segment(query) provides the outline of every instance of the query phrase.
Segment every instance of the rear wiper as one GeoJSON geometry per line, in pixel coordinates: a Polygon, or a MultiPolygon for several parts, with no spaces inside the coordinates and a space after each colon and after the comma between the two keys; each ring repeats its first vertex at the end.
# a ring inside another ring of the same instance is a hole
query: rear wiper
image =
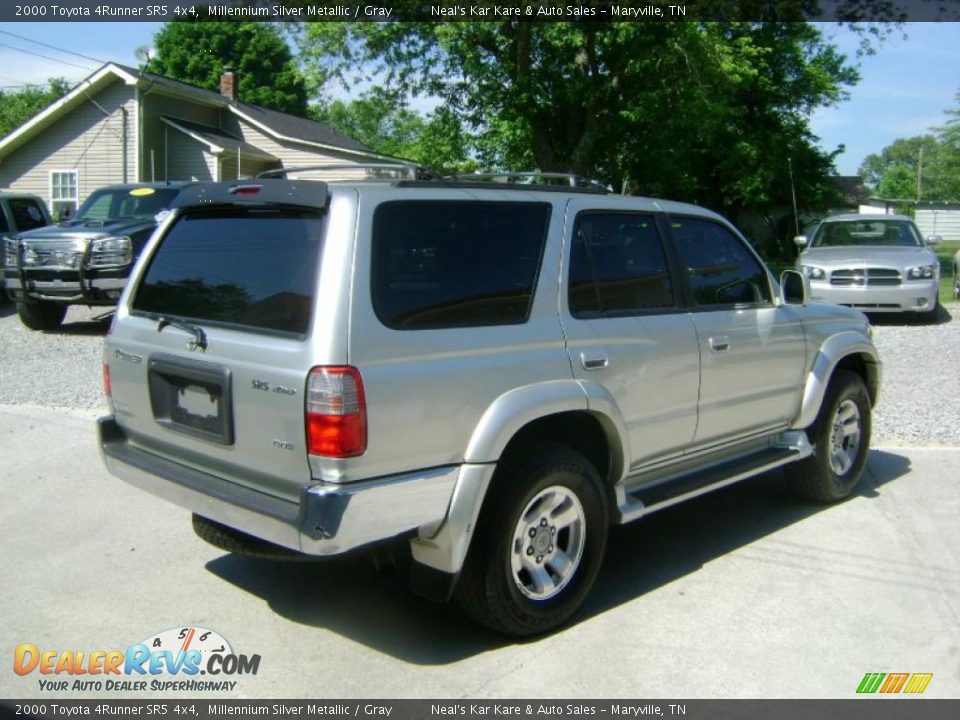
{"type": "Polygon", "coordinates": [[[173,326],[185,331],[194,336],[193,346],[202,350],[207,349],[207,340],[203,329],[198,326],[182,321],[161,316],[158,320],[158,332],[169,326],[173,326]]]}

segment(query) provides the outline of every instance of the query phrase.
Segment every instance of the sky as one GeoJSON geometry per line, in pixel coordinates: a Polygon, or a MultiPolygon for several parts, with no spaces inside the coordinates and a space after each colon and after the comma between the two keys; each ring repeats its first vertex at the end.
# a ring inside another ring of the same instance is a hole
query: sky
{"type": "MultiPolygon", "coordinates": [[[[821,25],[822,32],[858,65],[862,80],[849,91],[849,99],[836,106],[815,111],[810,124],[825,150],[832,151],[842,144],[846,149],[837,159],[838,174],[854,175],[865,156],[879,152],[897,138],[921,134],[947,121],[946,109],[960,109],[956,95],[960,90],[960,23],[909,23],[890,35],[875,55],[855,58],[859,38],[844,27],[831,24],[821,25]]],[[[58,52],[54,47],[102,60],[136,66],[135,49],[150,44],[161,23],[0,23],[0,87],[21,85],[25,82],[44,83],[49,76],[62,76],[73,82],[81,79],[98,65],[92,60],[58,52]],[[47,47],[5,33],[18,35],[53,47],[47,47]]]]}

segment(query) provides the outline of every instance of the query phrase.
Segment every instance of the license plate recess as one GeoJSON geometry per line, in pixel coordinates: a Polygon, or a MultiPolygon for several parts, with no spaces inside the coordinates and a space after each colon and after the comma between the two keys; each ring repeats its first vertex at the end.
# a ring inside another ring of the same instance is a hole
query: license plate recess
{"type": "Polygon", "coordinates": [[[233,445],[234,439],[231,373],[229,369],[218,364],[169,355],[159,354],[150,357],[148,368],[148,385],[152,410],[155,421],[162,426],[177,432],[223,445],[233,445]]]}

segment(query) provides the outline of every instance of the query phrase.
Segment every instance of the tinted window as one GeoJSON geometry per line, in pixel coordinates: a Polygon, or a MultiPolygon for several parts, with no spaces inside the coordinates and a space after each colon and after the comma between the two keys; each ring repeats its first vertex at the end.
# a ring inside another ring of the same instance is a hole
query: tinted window
{"type": "Polygon", "coordinates": [[[322,233],[322,217],[313,213],[285,211],[223,210],[189,214],[179,219],[165,237],[153,256],[133,301],[133,310],[289,333],[305,334],[309,326],[322,233]]]}
{"type": "Polygon", "coordinates": [[[6,218],[6,212],[3,206],[0,204],[0,233],[4,233],[8,231],[9,227],[6,218]]]}
{"type": "Polygon", "coordinates": [[[549,220],[550,206],[542,203],[514,203],[462,201],[412,201],[385,203],[376,210],[373,226],[371,286],[374,311],[385,325],[399,330],[524,323],[528,318],[549,220]]]}
{"type": "Polygon", "coordinates": [[[8,203],[14,222],[19,231],[23,231],[45,226],[47,223],[41,207],[35,200],[24,198],[18,199],[10,199],[8,203]]]}
{"type": "Polygon", "coordinates": [[[888,246],[919,247],[922,243],[912,223],[898,220],[860,220],[822,223],[812,243],[812,247],[851,246],[888,246]]]}
{"type": "Polygon", "coordinates": [[[601,313],[616,313],[674,306],[674,294],[660,237],[653,217],[644,215],[615,213],[588,213],[578,216],[571,249],[570,278],[568,293],[571,313],[578,317],[601,313]]]}
{"type": "Polygon", "coordinates": [[[698,219],[680,218],[673,220],[672,226],[678,249],[685,265],[695,302],[699,305],[725,305],[763,302],[770,299],[766,274],[762,266],[737,237],[724,227],[714,222],[698,219]]]}

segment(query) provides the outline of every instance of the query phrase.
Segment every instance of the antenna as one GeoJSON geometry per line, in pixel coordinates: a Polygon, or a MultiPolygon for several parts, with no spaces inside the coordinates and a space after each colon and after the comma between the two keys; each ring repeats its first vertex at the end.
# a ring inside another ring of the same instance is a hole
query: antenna
{"type": "Polygon", "coordinates": [[[150,45],[145,44],[137,47],[134,52],[135,58],[142,64],[141,71],[145,70],[149,64],[150,60],[156,55],[155,49],[150,45]]]}
{"type": "Polygon", "coordinates": [[[787,157],[790,179],[792,199],[794,217],[795,221],[795,233],[798,237],[800,235],[798,214],[797,209],[797,204],[792,163],[792,158],[787,157]]]}

